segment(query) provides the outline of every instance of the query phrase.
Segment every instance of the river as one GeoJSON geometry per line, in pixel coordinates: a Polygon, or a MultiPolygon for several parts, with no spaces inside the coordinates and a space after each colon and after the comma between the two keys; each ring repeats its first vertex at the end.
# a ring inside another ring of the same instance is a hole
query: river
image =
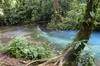
{"type": "MultiPolygon", "coordinates": [[[[74,30],[70,30],[56,31],[45,31],[47,30],[44,31],[42,30],[38,27],[34,27],[34,25],[27,25],[23,26],[6,26],[0,27],[0,40],[3,42],[1,43],[8,44],[9,42],[12,38],[10,37],[16,36],[20,36],[29,38],[27,39],[31,41],[34,43],[41,43],[43,39],[45,39],[53,43],[54,44],[53,47],[55,46],[59,49],[65,48],[66,46],[67,45],[72,42],[72,40],[75,36],[77,33],[78,32],[74,30]],[[37,40],[33,38],[37,35],[39,35],[42,37],[38,39],[39,40],[37,40]]],[[[89,40],[88,43],[90,45],[89,48],[87,47],[86,46],[84,50],[89,50],[93,53],[95,54],[96,59],[100,60],[100,32],[94,31],[93,31],[89,40]]]]}
{"type": "MultiPolygon", "coordinates": [[[[39,35],[40,35],[47,40],[54,43],[53,48],[55,45],[58,49],[62,49],[66,47],[66,45],[67,45],[72,42],[73,38],[74,38],[78,31],[73,30],[69,30],[57,31],[47,31],[43,30],[45,31],[41,30],[38,26],[37,29],[37,31],[39,35]]],[[[100,60],[100,31],[93,31],[88,42],[88,46],[85,47],[84,50],[88,50],[89,51],[95,56],[96,60],[96,66],[100,66],[100,62],[99,64],[100,60]]]]}
{"type": "MultiPolygon", "coordinates": [[[[67,47],[65,46],[72,42],[73,39],[77,33],[78,32],[74,30],[70,30],[58,31],[42,31],[38,26],[38,32],[41,36],[45,38],[49,41],[54,43],[55,44],[59,45],[61,47],[67,47]]],[[[100,32],[98,31],[93,31],[90,38],[88,42],[89,46],[89,48],[87,47],[85,47],[85,50],[89,50],[93,52],[95,54],[96,58],[100,59],[100,32]]]]}

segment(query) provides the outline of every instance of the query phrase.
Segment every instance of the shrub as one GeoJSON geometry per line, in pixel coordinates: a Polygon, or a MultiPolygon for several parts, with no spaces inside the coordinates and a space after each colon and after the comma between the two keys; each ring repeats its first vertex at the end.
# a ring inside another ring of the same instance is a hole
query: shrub
{"type": "Polygon", "coordinates": [[[51,57],[53,55],[50,50],[50,48],[49,50],[50,46],[44,44],[42,45],[37,46],[33,45],[33,46],[27,41],[25,37],[16,37],[9,43],[11,44],[9,44],[3,48],[3,51],[8,52],[9,52],[10,55],[14,57],[19,58],[32,59],[38,59],[51,57]]]}
{"type": "Polygon", "coordinates": [[[80,55],[79,55],[77,59],[78,63],[79,66],[95,66],[95,59],[93,54],[89,51],[83,50],[80,55]]]}

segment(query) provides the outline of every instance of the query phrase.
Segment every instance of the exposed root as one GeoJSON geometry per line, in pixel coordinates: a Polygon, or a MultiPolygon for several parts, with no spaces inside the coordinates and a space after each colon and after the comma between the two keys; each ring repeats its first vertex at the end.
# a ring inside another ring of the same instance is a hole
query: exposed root
{"type": "Polygon", "coordinates": [[[59,66],[63,66],[64,62],[65,63],[63,54],[62,56],[60,56],[54,64],[54,66],[57,66],[55,65],[59,66]]]}
{"type": "Polygon", "coordinates": [[[66,51],[66,52],[61,55],[53,57],[54,58],[51,58],[43,60],[44,59],[33,61],[27,64],[26,66],[28,66],[32,64],[34,66],[63,66],[66,62],[70,62],[68,61],[69,59],[68,58],[70,53],[74,51],[73,50],[74,45],[72,46],[67,50],[66,51]]]}
{"type": "Polygon", "coordinates": [[[31,62],[26,65],[27,66],[31,65],[31,64],[35,66],[63,66],[64,62],[65,64],[64,55],[60,55],[52,58],[51,58],[43,60],[44,59],[33,61],[31,62]]]}
{"type": "Polygon", "coordinates": [[[57,55],[56,57],[45,59],[36,60],[31,62],[26,65],[27,66],[32,65],[30,64],[37,66],[47,66],[48,63],[53,63],[57,60],[54,60],[59,57],[57,55]],[[42,64],[41,65],[41,63],[42,63],[42,64]]]}
{"type": "Polygon", "coordinates": [[[38,65],[39,66],[50,66],[48,65],[53,63],[54,64],[60,56],[56,56],[56,57],[51,58],[47,60],[47,61],[43,63],[38,65]]]}
{"type": "Polygon", "coordinates": [[[36,65],[47,61],[49,59],[39,59],[41,60],[37,60],[30,62],[27,64],[25,65],[27,66],[31,65],[31,64],[36,66],[36,65]]]}

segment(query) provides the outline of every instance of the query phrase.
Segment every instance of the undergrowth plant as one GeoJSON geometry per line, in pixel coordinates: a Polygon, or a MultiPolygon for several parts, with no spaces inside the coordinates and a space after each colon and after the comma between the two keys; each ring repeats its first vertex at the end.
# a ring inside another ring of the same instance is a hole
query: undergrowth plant
{"type": "Polygon", "coordinates": [[[10,44],[6,45],[8,46],[3,47],[2,51],[7,52],[13,57],[18,58],[32,59],[38,59],[47,58],[52,56],[56,54],[52,54],[52,53],[49,48],[50,48],[50,46],[45,44],[37,45],[37,47],[35,43],[35,45],[33,44],[34,45],[30,44],[31,43],[27,41],[25,37],[15,37],[11,40],[10,44]]]}
{"type": "Polygon", "coordinates": [[[89,52],[91,51],[86,50],[82,50],[82,51],[78,57],[77,56],[78,65],[81,66],[96,66],[95,63],[95,58],[93,54],[94,53],[89,52]]]}
{"type": "MultiPolygon", "coordinates": [[[[95,66],[95,57],[93,53],[91,51],[87,50],[81,50],[79,53],[78,57],[77,55],[76,63],[79,63],[76,65],[83,66],[95,66]]],[[[83,44],[87,47],[90,48],[90,45],[86,43],[84,43],[88,40],[84,40],[76,42],[75,50],[77,48],[78,48],[79,45],[83,44]]]]}
{"type": "MultiPolygon", "coordinates": [[[[41,59],[50,57],[55,56],[58,54],[61,54],[62,52],[54,50],[50,51],[52,50],[50,48],[51,44],[47,44],[45,41],[43,44],[38,45],[34,44],[30,44],[30,42],[25,39],[27,38],[23,37],[15,37],[11,40],[10,44],[6,45],[8,46],[2,46],[4,45],[0,44],[0,48],[3,49],[1,51],[7,52],[11,55],[10,56],[17,58],[32,59],[36,60],[37,59],[41,59]]],[[[78,56],[76,60],[76,63],[80,66],[95,66],[95,62],[94,64],[95,60],[94,56],[90,51],[82,50],[78,56]]],[[[80,43],[79,41],[78,43],[80,43]]]]}

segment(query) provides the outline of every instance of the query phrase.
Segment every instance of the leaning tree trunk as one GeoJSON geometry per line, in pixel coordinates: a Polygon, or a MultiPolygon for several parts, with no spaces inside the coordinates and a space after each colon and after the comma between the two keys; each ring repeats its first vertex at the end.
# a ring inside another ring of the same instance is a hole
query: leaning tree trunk
{"type": "Polygon", "coordinates": [[[43,63],[37,66],[49,66],[49,64],[53,64],[50,66],[63,66],[67,64],[67,66],[76,66],[78,65],[74,63],[76,62],[73,61],[75,61],[77,56],[79,53],[79,51],[83,50],[85,46],[84,43],[87,43],[90,37],[92,30],[93,32],[95,17],[96,9],[98,5],[99,0],[87,0],[87,4],[86,11],[84,17],[83,21],[84,20],[83,22],[80,22],[81,27],[80,28],[77,34],[70,47],[68,48],[67,46],[65,51],[62,55],[55,57],[51,58],[48,60],[47,61],[45,60],[41,61],[45,63],[43,63]],[[81,42],[81,43],[76,49],[76,45],[79,43],[77,42],[81,42]],[[47,62],[45,62],[43,61],[45,61],[47,62]],[[82,27],[84,28],[81,28],[82,27]]]}

